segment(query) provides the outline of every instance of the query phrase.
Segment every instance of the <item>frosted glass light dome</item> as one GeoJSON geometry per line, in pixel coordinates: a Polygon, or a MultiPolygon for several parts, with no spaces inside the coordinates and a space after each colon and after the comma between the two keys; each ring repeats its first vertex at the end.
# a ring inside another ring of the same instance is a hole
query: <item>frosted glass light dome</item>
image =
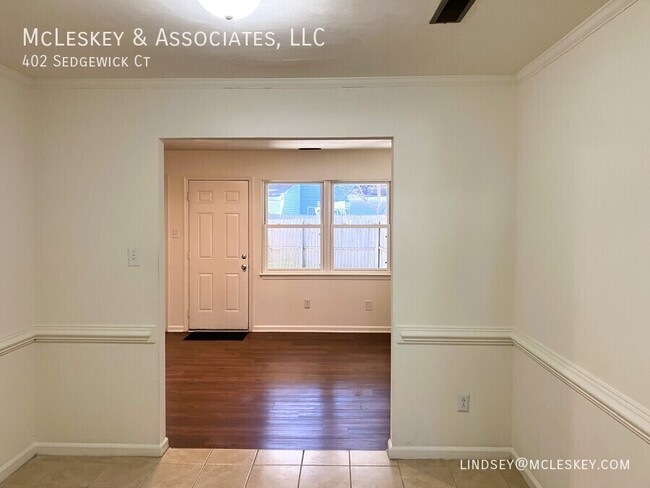
{"type": "Polygon", "coordinates": [[[250,15],[260,4],[262,0],[198,0],[204,9],[213,15],[227,20],[240,19],[250,15]]]}

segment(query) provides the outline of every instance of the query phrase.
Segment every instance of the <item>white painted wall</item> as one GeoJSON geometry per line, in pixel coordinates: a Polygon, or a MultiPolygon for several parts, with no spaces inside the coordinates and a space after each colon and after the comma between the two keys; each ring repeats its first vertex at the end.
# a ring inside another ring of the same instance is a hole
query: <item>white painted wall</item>
{"type": "MultiPolygon", "coordinates": [[[[33,321],[34,295],[34,248],[35,230],[33,125],[34,119],[33,106],[30,100],[30,91],[23,80],[3,69],[0,73],[0,173],[0,270],[0,347],[11,336],[22,333],[31,328],[33,321]]],[[[29,345],[20,349],[0,355],[0,453],[0,480],[3,472],[2,467],[34,441],[35,428],[34,345],[29,345]]]]}
{"type": "MultiPolygon", "coordinates": [[[[332,137],[394,136],[393,325],[506,326],[511,322],[514,238],[515,90],[509,83],[478,82],[474,85],[464,82],[427,86],[343,89],[325,88],[225,90],[187,84],[162,88],[138,85],[84,89],[48,86],[40,90],[43,160],[39,169],[43,182],[38,189],[42,210],[42,236],[38,249],[40,295],[37,322],[55,324],[158,324],[157,367],[155,353],[135,354],[133,345],[48,345],[39,363],[39,371],[55,371],[39,382],[39,391],[48,392],[45,382],[55,379],[62,391],[74,391],[80,374],[86,384],[103,382],[104,393],[98,397],[82,389],[77,396],[42,394],[39,401],[48,402],[53,413],[38,426],[45,441],[83,439],[92,442],[130,442],[153,443],[162,440],[162,375],[164,314],[159,263],[165,256],[162,222],[163,154],[159,137],[332,137]],[[120,416],[117,432],[109,435],[102,420],[85,422],[99,412],[109,412],[108,424],[117,426],[119,409],[130,414],[120,416]],[[141,249],[142,267],[127,268],[126,247],[141,249]],[[116,357],[120,367],[107,371],[107,357],[116,357]],[[73,361],[83,372],[67,375],[73,361]],[[138,392],[140,385],[154,385],[155,391],[138,392]],[[59,418],[71,409],[77,419],[59,418]],[[411,217],[414,213],[423,217],[415,223],[411,217]]],[[[436,359],[424,365],[409,360],[403,345],[394,344],[392,379],[400,388],[400,397],[393,405],[392,438],[401,445],[449,443],[460,427],[462,442],[473,446],[493,446],[508,440],[510,397],[503,378],[485,374],[480,396],[487,401],[476,404],[474,423],[441,423],[435,414],[455,404],[455,392],[467,389],[468,373],[457,373],[445,358],[458,346],[407,346],[436,359]],[[431,415],[413,408],[417,402],[427,402],[431,415]],[[431,388],[433,380],[447,394],[438,396],[431,388]]],[[[467,371],[500,371],[510,352],[496,348],[491,353],[495,366],[484,366],[485,354],[479,349],[462,350],[467,371]]]]}
{"type": "Polygon", "coordinates": [[[390,319],[391,286],[389,277],[352,279],[352,277],[262,277],[264,206],[263,181],[308,181],[339,180],[359,181],[364,180],[391,181],[392,154],[390,150],[367,150],[275,151],[165,151],[165,174],[167,183],[168,325],[172,331],[186,330],[186,262],[185,253],[186,203],[186,180],[191,179],[250,179],[251,223],[249,259],[251,315],[250,324],[251,331],[278,330],[303,330],[327,332],[377,332],[390,331],[390,319]],[[372,300],[373,311],[365,311],[365,300],[372,300]],[[311,308],[306,310],[303,305],[304,298],[311,299],[311,308]],[[172,229],[178,230],[178,238],[172,238],[172,229]]]}
{"type": "MultiPolygon", "coordinates": [[[[647,408],[650,404],[650,326],[650,143],[650,66],[645,60],[650,49],[650,2],[641,0],[520,86],[518,95],[520,144],[517,171],[517,245],[515,326],[647,408]]],[[[628,472],[540,472],[535,475],[543,486],[599,487],[622,486],[646,486],[650,477],[650,447],[517,351],[514,370],[513,445],[520,455],[544,458],[631,458],[633,468],[628,472]]]]}
{"type": "MultiPolygon", "coordinates": [[[[163,160],[162,137],[332,137],[395,136],[394,181],[393,328],[435,326],[508,327],[514,318],[514,326],[644,405],[650,404],[648,355],[649,237],[649,66],[642,61],[650,46],[650,3],[642,0],[522,85],[460,82],[428,86],[342,89],[326,88],[224,90],[203,85],[89,84],[90,89],[51,85],[29,90],[5,73],[0,74],[0,143],[4,149],[0,165],[0,253],[11,258],[0,261],[0,340],[29,328],[31,324],[157,325],[156,344],[37,344],[0,356],[0,390],[13,394],[0,396],[0,468],[35,441],[158,445],[164,438],[164,307],[163,160]],[[140,248],[142,267],[126,267],[126,247],[140,248]],[[32,120],[31,96],[39,108],[38,122],[32,120]],[[407,217],[415,213],[424,216],[417,224],[407,217]],[[517,233],[513,230],[516,187],[517,233]]],[[[543,486],[642,486],[649,478],[648,445],[517,350],[510,347],[400,344],[393,338],[392,440],[395,447],[513,446],[520,455],[536,458],[630,458],[630,472],[535,472],[543,486]],[[471,414],[455,413],[455,394],[472,393],[471,414]]]]}
{"type": "MultiPolygon", "coordinates": [[[[448,457],[444,448],[467,448],[463,454],[454,454],[453,458],[471,456],[472,447],[507,448],[511,447],[512,350],[511,346],[479,345],[433,345],[401,344],[393,348],[393,360],[403,371],[408,372],[409,378],[393,377],[392,386],[392,409],[394,429],[391,435],[392,444],[400,456],[405,451],[410,454],[403,457],[409,458],[416,452],[413,448],[421,448],[425,458],[448,457]],[[470,410],[467,414],[457,412],[456,396],[461,394],[470,393],[470,410]]],[[[486,454],[474,453],[473,456],[493,456],[486,454]]]]}

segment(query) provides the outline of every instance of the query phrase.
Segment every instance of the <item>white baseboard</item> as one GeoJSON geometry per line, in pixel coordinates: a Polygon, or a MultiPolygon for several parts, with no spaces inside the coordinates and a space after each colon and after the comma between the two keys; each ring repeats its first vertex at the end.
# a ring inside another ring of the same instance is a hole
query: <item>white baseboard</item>
{"type": "Polygon", "coordinates": [[[15,472],[22,466],[31,459],[37,454],[34,443],[26,448],[7,462],[4,465],[0,466],[0,483],[1,483],[15,472]]]}
{"type": "MultiPolygon", "coordinates": [[[[514,449],[510,447],[452,447],[430,446],[394,446],[389,438],[388,443],[388,454],[390,459],[497,459],[510,459],[515,460],[520,457],[514,449]]],[[[527,484],[531,488],[543,488],[528,468],[520,472],[527,484]]]]}
{"type": "Polygon", "coordinates": [[[171,324],[167,326],[167,332],[174,333],[181,333],[186,332],[185,327],[184,325],[171,325],[171,324]]]}
{"type": "Polygon", "coordinates": [[[37,455],[44,455],[83,456],[132,456],[161,457],[169,447],[169,442],[167,437],[159,444],[121,444],[99,443],[67,443],[37,442],[33,445],[37,455]]]}
{"type": "MultiPolygon", "coordinates": [[[[543,488],[541,484],[537,480],[532,473],[527,467],[526,469],[520,472],[529,487],[534,488],[543,488]]],[[[511,448],[512,459],[516,459],[520,457],[514,449],[515,448],[511,448]]]]}
{"type": "Polygon", "coordinates": [[[167,437],[159,444],[114,444],[92,443],[66,443],[34,442],[6,463],[0,467],[0,484],[36,455],[86,456],[129,456],[162,457],[169,447],[169,442],[167,437]]]}
{"type": "Polygon", "coordinates": [[[251,332],[303,332],[326,333],[390,333],[391,329],[390,325],[384,326],[343,325],[255,325],[251,327],[251,332]]]}
{"type": "Polygon", "coordinates": [[[510,459],[512,455],[512,449],[509,447],[458,447],[436,446],[395,446],[389,438],[388,445],[388,454],[391,459],[510,459]]]}

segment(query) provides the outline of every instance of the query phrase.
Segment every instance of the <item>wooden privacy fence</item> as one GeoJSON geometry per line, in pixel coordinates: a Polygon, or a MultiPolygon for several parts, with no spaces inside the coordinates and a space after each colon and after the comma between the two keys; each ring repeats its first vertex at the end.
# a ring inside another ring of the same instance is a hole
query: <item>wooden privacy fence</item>
{"type": "MultiPolygon", "coordinates": [[[[388,229],[384,227],[377,227],[380,216],[346,216],[346,225],[375,225],[371,227],[347,227],[333,226],[333,269],[386,269],[388,258],[388,229]]],[[[310,227],[275,227],[271,226],[267,229],[268,269],[316,269],[321,267],[321,241],[320,228],[310,227]]],[[[301,225],[304,221],[299,218],[283,218],[272,223],[284,225],[301,225]]],[[[313,222],[304,222],[309,225],[313,222]]]]}

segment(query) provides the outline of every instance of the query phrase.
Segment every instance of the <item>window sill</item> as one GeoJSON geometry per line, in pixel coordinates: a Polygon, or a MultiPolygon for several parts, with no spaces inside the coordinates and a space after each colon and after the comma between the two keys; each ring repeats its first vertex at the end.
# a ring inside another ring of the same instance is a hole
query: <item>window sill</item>
{"type": "Polygon", "coordinates": [[[334,273],[330,272],[264,272],[259,274],[260,278],[265,279],[300,279],[309,280],[338,279],[373,280],[388,281],[392,277],[390,272],[338,272],[334,273]]]}

